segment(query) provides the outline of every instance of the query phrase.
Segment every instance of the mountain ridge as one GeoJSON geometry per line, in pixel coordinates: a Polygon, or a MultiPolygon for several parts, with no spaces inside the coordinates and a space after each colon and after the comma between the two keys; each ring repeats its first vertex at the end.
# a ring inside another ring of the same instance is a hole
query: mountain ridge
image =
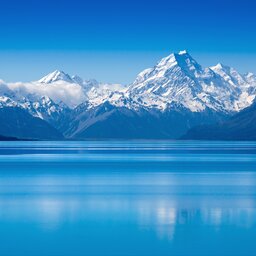
{"type": "Polygon", "coordinates": [[[205,140],[256,140],[256,100],[252,105],[244,109],[238,113],[226,120],[221,122],[217,122],[216,124],[208,125],[203,125],[194,127],[188,131],[185,135],[180,138],[182,139],[205,140]]]}
{"type": "Polygon", "coordinates": [[[149,137],[177,138],[185,133],[194,126],[224,120],[250,106],[255,99],[256,93],[256,76],[251,73],[242,75],[233,68],[219,63],[215,66],[204,68],[185,50],[178,53],[173,53],[162,59],[153,67],[140,72],[132,84],[125,86],[117,84],[101,83],[93,79],[85,80],[76,75],[71,76],[62,71],[57,70],[36,81],[28,83],[10,83],[0,82],[0,108],[16,107],[24,110],[33,118],[38,118],[50,124],[52,128],[58,130],[69,138],[106,137],[104,138],[115,137],[119,134],[125,138],[125,132],[120,132],[119,129],[124,129],[128,137],[144,138],[146,130],[151,129],[152,131],[147,133],[149,137]],[[180,121],[175,125],[175,119],[180,121]],[[126,125],[125,129],[122,124],[126,125]]]}

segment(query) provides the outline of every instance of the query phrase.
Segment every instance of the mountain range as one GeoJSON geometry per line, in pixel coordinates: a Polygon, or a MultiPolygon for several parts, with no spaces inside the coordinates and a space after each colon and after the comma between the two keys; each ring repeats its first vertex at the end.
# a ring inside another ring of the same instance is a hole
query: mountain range
{"type": "MultiPolygon", "coordinates": [[[[27,83],[7,83],[0,80],[0,135],[25,139],[109,139],[113,138],[120,139],[176,139],[180,138],[193,139],[228,139],[226,134],[232,134],[235,123],[238,128],[249,124],[255,111],[256,77],[253,73],[241,74],[233,68],[220,64],[204,69],[186,50],[178,53],[173,53],[159,61],[154,67],[147,69],[138,74],[133,83],[128,85],[102,83],[93,79],[85,80],[76,75],[72,76],[57,70],[38,80],[27,83]],[[231,129],[225,130],[228,126],[231,129]],[[212,138],[210,132],[212,128],[212,138]]],[[[235,130],[232,139],[238,138],[239,131],[235,130]]]]}
{"type": "Polygon", "coordinates": [[[183,139],[202,140],[256,140],[256,102],[253,105],[245,109],[231,117],[227,120],[214,124],[197,126],[191,129],[182,137],[183,139]]]}

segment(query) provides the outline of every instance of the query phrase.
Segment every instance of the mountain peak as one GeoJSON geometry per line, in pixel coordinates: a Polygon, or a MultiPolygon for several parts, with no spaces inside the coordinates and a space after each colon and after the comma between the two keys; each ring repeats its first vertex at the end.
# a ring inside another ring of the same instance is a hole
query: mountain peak
{"type": "Polygon", "coordinates": [[[216,63],[218,64],[214,67],[219,68],[223,68],[225,66],[221,63],[216,63]]]}
{"type": "Polygon", "coordinates": [[[84,82],[82,78],[80,76],[76,75],[75,75],[71,77],[74,82],[82,86],[84,82]]]}
{"type": "Polygon", "coordinates": [[[187,50],[181,50],[183,51],[179,51],[178,55],[184,55],[188,54],[187,50]]]}
{"type": "Polygon", "coordinates": [[[58,81],[64,81],[68,82],[73,83],[73,81],[71,77],[67,74],[65,72],[58,70],[56,70],[51,73],[50,73],[38,81],[41,83],[45,83],[47,84],[58,81]]]}
{"type": "Polygon", "coordinates": [[[256,75],[254,73],[250,72],[249,72],[244,75],[244,76],[247,82],[252,85],[256,86],[256,75]]]}
{"type": "Polygon", "coordinates": [[[202,70],[202,69],[201,65],[197,63],[197,61],[187,52],[189,51],[184,50],[182,52],[181,50],[178,54],[174,54],[175,58],[176,61],[179,66],[184,70],[191,74],[195,74],[195,72],[201,72],[202,70]]]}
{"type": "Polygon", "coordinates": [[[225,64],[219,63],[218,62],[215,66],[209,67],[213,70],[228,69],[229,69],[229,67],[224,65],[225,64]]]}
{"type": "Polygon", "coordinates": [[[165,57],[161,60],[160,61],[157,66],[170,66],[177,65],[177,64],[181,66],[186,66],[191,64],[195,66],[197,67],[195,68],[200,68],[200,66],[191,56],[186,50],[182,50],[177,53],[172,53],[166,57],[165,57]]]}
{"type": "Polygon", "coordinates": [[[251,72],[249,72],[245,74],[245,77],[249,78],[254,77],[255,77],[255,74],[251,72]]]}

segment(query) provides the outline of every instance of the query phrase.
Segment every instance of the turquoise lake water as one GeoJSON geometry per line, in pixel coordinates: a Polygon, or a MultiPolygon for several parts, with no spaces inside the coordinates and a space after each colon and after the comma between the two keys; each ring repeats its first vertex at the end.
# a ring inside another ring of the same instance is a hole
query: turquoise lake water
{"type": "Polygon", "coordinates": [[[256,255],[256,142],[187,142],[148,141],[88,142],[0,142],[0,256],[31,256],[124,255],[244,255],[256,255]]]}

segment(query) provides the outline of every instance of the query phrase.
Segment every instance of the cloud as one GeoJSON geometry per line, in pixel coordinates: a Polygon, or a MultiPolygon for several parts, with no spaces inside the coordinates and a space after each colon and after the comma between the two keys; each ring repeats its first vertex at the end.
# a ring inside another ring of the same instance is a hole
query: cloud
{"type": "Polygon", "coordinates": [[[19,98],[24,96],[33,95],[36,97],[48,96],[50,98],[56,103],[63,102],[70,107],[73,108],[86,100],[86,96],[81,86],[77,84],[64,82],[62,81],[58,81],[50,84],[44,84],[36,82],[26,83],[19,82],[15,83],[10,83],[7,85],[9,89],[15,93],[15,96],[19,98]]]}

